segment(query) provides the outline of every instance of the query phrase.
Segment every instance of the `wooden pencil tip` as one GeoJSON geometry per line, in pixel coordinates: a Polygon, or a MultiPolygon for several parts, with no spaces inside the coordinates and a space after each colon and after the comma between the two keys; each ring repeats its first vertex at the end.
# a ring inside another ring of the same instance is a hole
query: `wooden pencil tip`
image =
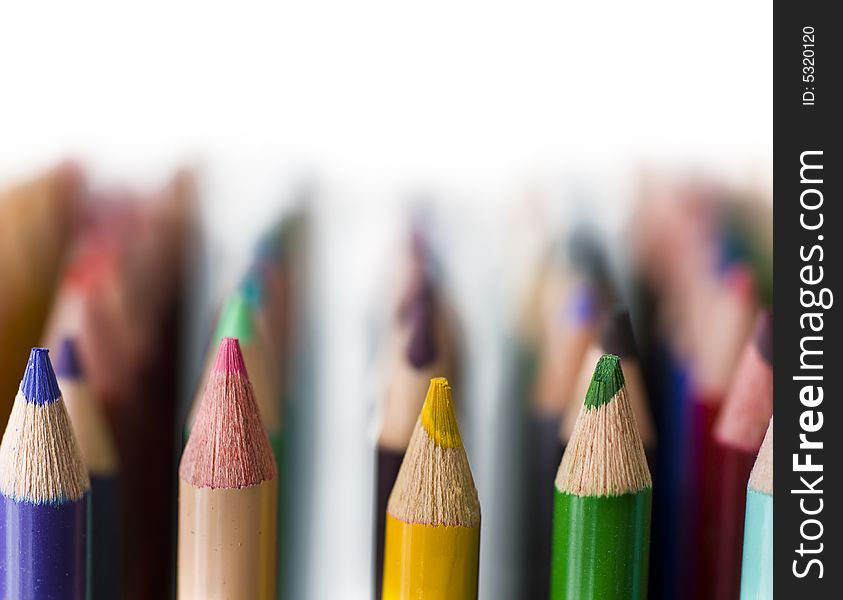
{"type": "Polygon", "coordinates": [[[771,417],[768,428],[761,446],[755,463],[750,475],[748,486],[751,489],[758,492],[769,494],[773,494],[773,418],[771,417]]]}
{"type": "Polygon", "coordinates": [[[229,337],[222,337],[220,343],[213,370],[219,373],[231,373],[246,374],[245,362],[243,358],[241,347],[237,338],[229,337]]]}
{"type": "Polygon", "coordinates": [[[23,379],[20,386],[20,390],[25,400],[32,404],[41,405],[50,404],[59,399],[61,395],[54,371],[49,356],[49,350],[45,348],[32,348],[23,379]]]}
{"type": "Polygon", "coordinates": [[[254,336],[255,328],[252,309],[242,291],[234,291],[229,297],[221,313],[216,333],[216,340],[220,341],[225,337],[238,338],[242,344],[249,344],[254,336]]]}
{"type": "Polygon", "coordinates": [[[462,448],[462,442],[453,405],[451,389],[447,379],[443,376],[431,379],[430,384],[420,417],[423,426],[431,439],[438,445],[445,448],[462,448]]]}
{"type": "Polygon", "coordinates": [[[19,395],[15,399],[0,445],[0,494],[18,501],[22,500],[35,504],[58,504],[79,499],[89,488],[88,474],[81,457],[46,348],[33,348],[21,383],[19,395]]]}
{"type": "Polygon", "coordinates": [[[215,363],[209,375],[207,386],[180,463],[179,474],[182,479],[195,487],[232,489],[256,485],[277,476],[277,468],[266,432],[263,427],[251,384],[248,377],[238,339],[226,337],[222,339],[215,363]]]}
{"type": "Polygon", "coordinates": [[[595,368],[584,402],[586,409],[598,408],[610,402],[625,384],[619,357],[611,354],[606,354],[600,358],[595,368]]]}

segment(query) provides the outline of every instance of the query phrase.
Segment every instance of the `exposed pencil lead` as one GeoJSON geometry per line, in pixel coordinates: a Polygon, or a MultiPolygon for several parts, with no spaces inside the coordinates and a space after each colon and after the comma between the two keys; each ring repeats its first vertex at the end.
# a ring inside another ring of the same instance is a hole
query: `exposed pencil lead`
{"type": "Polygon", "coordinates": [[[90,479],[77,445],[69,417],[59,391],[47,351],[42,348],[33,348],[20,389],[15,398],[0,445],[0,501],[3,510],[0,550],[0,598],[84,598],[89,570],[85,568],[88,544],[90,504],[90,479]]]}
{"type": "Polygon", "coordinates": [[[33,348],[31,352],[21,384],[20,389],[24,397],[28,402],[38,405],[51,404],[60,398],[60,392],[52,365],[49,359],[49,351],[45,348],[33,348]]]}
{"type": "Polygon", "coordinates": [[[74,501],[81,497],[90,487],[87,470],[83,463],[47,351],[43,348],[33,348],[26,369],[19,393],[14,403],[0,446],[0,493],[9,498],[38,504],[74,501]]]}
{"type": "Polygon", "coordinates": [[[460,437],[451,397],[451,390],[446,378],[439,377],[431,379],[426,398],[390,496],[387,507],[388,514],[407,523],[419,523],[435,525],[460,525],[466,527],[477,527],[480,521],[480,507],[467,456],[460,437]]]}
{"type": "Polygon", "coordinates": [[[420,416],[421,422],[431,439],[438,445],[445,448],[462,448],[462,442],[453,405],[451,389],[447,379],[443,377],[432,378],[420,416]]]}
{"type": "Polygon", "coordinates": [[[638,491],[653,486],[641,438],[626,389],[619,359],[613,355],[604,355],[599,359],[582,409],[579,414],[571,437],[557,471],[556,486],[559,491],[579,495],[598,496],[605,495],[612,496],[638,491]]]}
{"type": "Polygon", "coordinates": [[[225,337],[222,341],[180,464],[179,476],[195,487],[218,489],[227,489],[251,486],[276,477],[277,469],[268,438],[262,424],[253,389],[246,372],[238,339],[225,337]]]}
{"type": "Polygon", "coordinates": [[[247,373],[240,345],[237,338],[229,337],[222,337],[219,348],[215,361],[213,371],[220,373],[234,373],[245,374],[247,373]]]}
{"type": "Polygon", "coordinates": [[[623,386],[625,382],[618,355],[606,354],[600,358],[597,364],[583,404],[588,409],[597,408],[606,404],[614,397],[623,386]]]}

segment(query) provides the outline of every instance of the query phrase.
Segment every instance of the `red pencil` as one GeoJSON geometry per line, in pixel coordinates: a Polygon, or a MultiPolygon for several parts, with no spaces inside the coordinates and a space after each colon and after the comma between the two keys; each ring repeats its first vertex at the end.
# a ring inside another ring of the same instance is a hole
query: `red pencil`
{"type": "Polygon", "coordinates": [[[715,420],[728,391],[743,349],[751,334],[756,308],[752,275],[746,266],[737,264],[722,273],[695,327],[688,420],[688,445],[685,450],[687,480],[684,485],[682,501],[687,518],[684,532],[680,534],[682,546],[687,554],[685,576],[688,593],[702,600],[710,600],[706,587],[710,582],[704,581],[700,560],[704,554],[703,549],[714,538],[712,528],[714,508],[719,499],[715,493],[719,467],[716,460],[713,433],[715,420]]]}
{"type": "Polygon", "coordinates": [[[701,572],[700,583],[705,597],[713,600],[738,598],[740,590],[741,563],[746,485],[772,413],[772,314],[764,310],[757,318],[754,338],[745,347],[732,385],[714,426],[714,462],[718,468],[715,480],[708,482],[714,493],[711,509],[711,534],[702,544],[700,566],[701,572]]]}

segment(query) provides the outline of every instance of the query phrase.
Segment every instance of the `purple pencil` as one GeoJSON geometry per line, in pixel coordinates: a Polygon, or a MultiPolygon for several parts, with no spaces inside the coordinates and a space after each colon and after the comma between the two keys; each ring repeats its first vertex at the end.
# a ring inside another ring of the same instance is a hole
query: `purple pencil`
{"type": "Polygon", "coordinates": [[[0,598],[32,599],[81,600],[86,597],[87,575],[87,520],[90,484],[46,349],[33,348],[0,447],[0,588],[0,598]]]}

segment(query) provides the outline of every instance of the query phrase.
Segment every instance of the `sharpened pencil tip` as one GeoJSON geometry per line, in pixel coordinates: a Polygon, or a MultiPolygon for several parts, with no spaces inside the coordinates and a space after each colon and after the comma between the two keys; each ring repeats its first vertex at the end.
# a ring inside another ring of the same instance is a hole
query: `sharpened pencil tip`
{"type": "Polygon", "coordinates": [[[61,395],[56,378],[49,356],[49,350],[45,348],[32,348],[25,373],[20,386],[21,393],[28,402],[38,405],[50,404],[58,400],[61,395]]]}
{"type": "Polygon", "coordinates": [[[447,378],[443,377],[432,378],[420,416],[421,422],[431,439],[438,445],[445,448],[462,448],[462,442],[453,405],[452,393],[447,378]]]}
{"type": "Polygon", "coordinates": [[[584,402],[586,409],[597,408],[606,404],[617,394],[624,385],[625,382],[618,355],[606,354],[600,358],[595,368],[584,402]]]}
{"type": "Polygon", "coordinates": [[[223,337],[221,341],[214,365],[214,371],[222,373],[237,373],[246,374],[246,369],[239,342],[237,338],[229,337],[223,337]]]}

